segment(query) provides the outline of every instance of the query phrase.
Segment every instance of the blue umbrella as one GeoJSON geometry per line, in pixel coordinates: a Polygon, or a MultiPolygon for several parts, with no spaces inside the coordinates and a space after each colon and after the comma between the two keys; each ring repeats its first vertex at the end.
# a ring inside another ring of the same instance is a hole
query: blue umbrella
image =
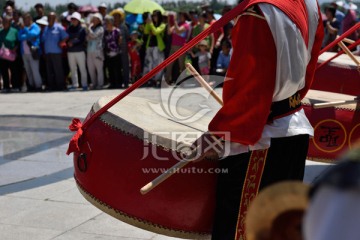
{"type": "Polygon", "coordinates": [[[127,14],[126,17],[125,22],[126,20],[126,23],[130,24],[130,25],[136,22],[138,24],[142,24],[143,22],[142,14],[127,14]]]}

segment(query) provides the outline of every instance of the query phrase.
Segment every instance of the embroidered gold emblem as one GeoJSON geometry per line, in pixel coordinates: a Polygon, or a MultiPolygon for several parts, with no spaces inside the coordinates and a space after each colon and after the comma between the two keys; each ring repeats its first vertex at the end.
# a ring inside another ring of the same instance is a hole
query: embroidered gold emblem
{"type": "Polygon", "coordinates": [[[295,108],[299,105],[301,104],[300,94],[299,93],[293,96],[289,97],[289,107],[291,108],[295,108]]]}

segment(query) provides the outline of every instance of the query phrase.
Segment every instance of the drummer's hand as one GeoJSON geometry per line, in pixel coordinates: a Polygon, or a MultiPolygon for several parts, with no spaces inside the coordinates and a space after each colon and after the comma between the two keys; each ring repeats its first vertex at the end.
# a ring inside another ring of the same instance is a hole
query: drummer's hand
{"type": "Polygon", "coordinates": [[[193,161],[191,162],[199,162],[203,160],[210,161],[215,161],[219,160],[219,156],[218,152],[217,152],[213,149],[209,149],[211,150],[206,151],[201,157],[197,158],[193,161]]]}
{"type": "Polygon", "coordinates": [[[195,155],[195,156],[191,158],[193,162],[198,162],[203,160],[214,161],[218,160],[219,158],[220,152],[221,152],[223,148],[223,144],[221,140],[217,137],[208,132],[202,135],[194,142],[192,146],[194,150],[193,154],[191,155],[195,155]]]}

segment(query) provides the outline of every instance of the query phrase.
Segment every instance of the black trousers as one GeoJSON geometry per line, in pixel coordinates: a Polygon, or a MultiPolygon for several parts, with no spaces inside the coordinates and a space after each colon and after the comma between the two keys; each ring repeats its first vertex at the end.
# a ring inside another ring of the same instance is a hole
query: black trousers
{"type": "Polygon", "coordinates": [[[117,56],[111,57],[106,56],[105,59],[109,74],[109,78],[110,86],[120,88],[122,83],[121,64],[121,57],[119,53],[117,56]]]}
{"type": "MultiPolygon", "coordinates": [[[[230,156],[220,161],[220,168],[227,169],[227,173],[219,174],[218,178],[216,194],[216,206],[212,237],[213,240],[234,240],[236,235],[239,212],[243,187],[250,158],[251,152],[230,156]]],[[[303,180],[306,158],[308,150],[309,135],[299,135],[296,136],[280,138],[275,138],[271,140],[271,146],[268,151],[260,184],[260,190],[265,187],[277,182],[287,180],[303,180]]],[[[241,222],[243,219],[239,219],[241,222]]]]}
{"type": "Polygon", "coordinates": [[[64,90],[65,88],[65,80],[63,66],[63,62],[62,55],[61,53],[59,54],[46,54],[46,60],[47,80],[49,90],[64,90]]]}
{"type": "Polygon", "coordinates": [[[4,89],[10,89],[10,80],[13,89],[18,88],[20,88],[19,73],[18,75],[19,69],[16,69],[16,62],[14,61],[12,62],[7,60],[1,59],[0,60],[0,67],[3,79],[3,84],[4,89]],[[11,76],[11,80],[10,77],[9,72],[10,71],[11,76]]]}

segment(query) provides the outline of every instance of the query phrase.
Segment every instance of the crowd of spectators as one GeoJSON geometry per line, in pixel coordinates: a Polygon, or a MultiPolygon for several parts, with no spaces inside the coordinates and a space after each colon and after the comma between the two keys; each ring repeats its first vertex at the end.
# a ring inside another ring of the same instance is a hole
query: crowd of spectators
{"type": "MultiPolygon", "coordinates": [[[[121,7],[110,11],[104,2],[95,8],[79,8],[75,3],[69,3],[67,11],[58,16],[55,12],[45,12],[44,5],[39,3],[34,6],[35,16],[17,11],[14,0],[7,0],[0,19],[0,62],[1,86],[2,92],[21,91],[57,91],[79,89],[84,90],[110,88],[126,88],[161,63],[168,57],[215,22],[218,15],[207,5],[202,6],[188,12],[161,12],[157,10],[143,13],[139,23],[137,14],[129,18],[121,7]],[[128,21],[128,19],[137,19],[136,21],[128,21]]],[[[170,85],[175,83],[178,77],[185,69],[185,63],[190,62],[201,75],[225,75],[229,64],[232,51],[231,37],[232,21],[221,29],[207,37],[190,51],[155,75],[148,85],[159,87],[163,79],[170,85]]],[[[338,1],[332,3],[326,7],[323,16],[325,34],[323,46],[327,45],[358,22],[355,4],[338,1]]],[[[347,37],[351,40],[358,40],[360,32],[356,31],[347,37]]],[[[222,11],[222,15],[231,10],[231,6],[225,6],[222,11]]],[[[331,51],[339,51],[336,45],[331,51]]]]}
{"type": "MultiPolygon", "coordinates": [[[[188,12],[162,12],[158,10],[143,13],[139,22],[127,22],[126,14],[122,8],[115,9],[109,12],[106,3],[101,4],[94,9],[83,10],[73,3],[69,3],[67,11],[58,16],[55,12],[45,12],[43,4],[39,3],[34,6],[36,16],[18,11],[13,0],[8,0],[1,17],[0,26],[0,70],[2,81],[2,92],[51,91],[64,91],[77,89],[86,91],[90,89],[117,88],[126,88],[161,63],[169,56],[216,21],[214,11],[207,6],[188,12]]],[[[223,28],[206,38],[190,51],[182,56],[175,62],[159,73],[149,82],[149,86],[160,86],[161,81],[165,80],[169,85],[174,84],[180,73],[185,70],[185,63],[190,62],[203,75],[214,74],[225,75],[231,56],[231,22],[223,28]]],[[[222,15],[230,10],[231,6],[225,6],[222,15]]]]}
{"type": "MultiPolygon", "coordinates": [[[[323,16],[323,20],[325,35],[324,34],[323,48],[333,41],[340,35],[344,33],[354,26],[358,21],[357,14],[356,9],[357,11],[357,6],[350,1],[348,2],[338,1],[330,4],[326,7],[323,16]]],[[[346,38],[350,39],[355,41],[359,39],[359,31],[355,31],[346,38]]],[[[330,50],[335,52],[338,51],[338,47],[336,46],[330,50]]]]}

